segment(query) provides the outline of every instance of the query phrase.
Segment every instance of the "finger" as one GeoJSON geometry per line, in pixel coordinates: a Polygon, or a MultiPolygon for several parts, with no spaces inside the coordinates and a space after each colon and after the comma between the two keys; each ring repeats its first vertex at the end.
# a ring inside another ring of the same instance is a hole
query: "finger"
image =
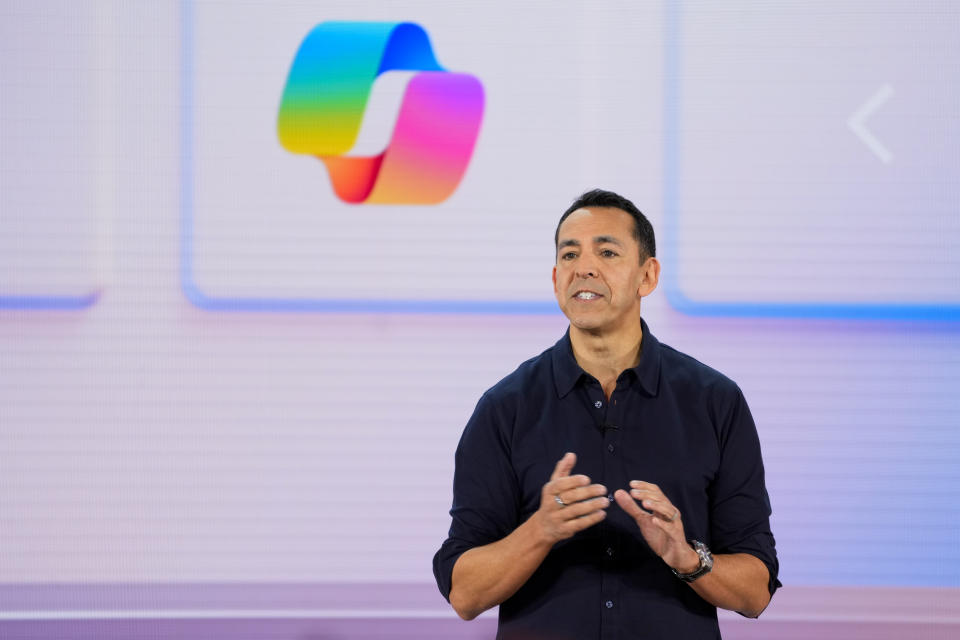
{"type": "Polygon", "coordinates": [[[629,495],[635,500],[642,503],[645,500],[654,500],[663,501],[667,499],[660,493],[646,491],[630,490],[629,495]]]}
{"type": "Polygon", "coordinates": [[[646,482],[642,481],[634,480],[630,481],[629,485],[632,489],[644,491],[648,491],[656,493],[663,493],[659,486],[653,483],[646,482]]]}
{"type": "Polygon", "coordinates": [[[559,514],[561,521],[580,518],[601,510],[609,508],[610,502],[606,496],[601,497],[595,497],[588,500],[573,503],[569,503],[566,507],[563,507],[559,514]]]}
{"type": "Polygon", "coordinates": [[[569,476],[576,462],[576,454],[568,451],[556,464],[555,468],[549,480],[553,481],[559,478],[569,476]]]}
{"type": "Polygon", "coordinates": [[[667,520],[671,520],[678,511],[674,505],[660,492],[647,490],[631,489],[630,494],[633,498],[639,502],[644,509],[655,513],[667,520]]]}
{"type": "Polygon", "coordinates": [[[593,511],[585,515],[566,521],[563,526],[564,530],[571,535],[595,525],[603,520],[606,516],[606,511],[602,509],[593,511]]]}
{"type": "Polygon", "coordinates": [[[629,493],[635,500],[641,500],[669,501],[662,493],[646,490],[631,489],[629,493]]]}
{"type": "Polygon", "coordinates": [[[614,498],[618,505],[630,516],[636,520],[642,517],[649,517],[649,514],[642,510],[636,501],[624,490],[620,489],[614,493],[614,498]]]}
{"type": "Polygon", "coordinates": [[[556,494],[583,487],[589,486],[591,481],[588,476],[581,474],[563,477],[551,481],[545,486],[550,493],[556,494]]]}
{"type": "Polygon", "coordinates": [[[560,496],[564,503],[568,505],[607,495],[607,490],[604,485],[596,484],[592,485],[558,491],[556,495],[560,496]]]}
{"type": "Polygon", "coordinates": [[[641,506],[658,518],[668,522],[672,522],[679,517],[679,511],[669,502],[659,500],[647,499],[641,502],[641,506]],[[676,513],[676,518],[674,517],[676,513]]]}

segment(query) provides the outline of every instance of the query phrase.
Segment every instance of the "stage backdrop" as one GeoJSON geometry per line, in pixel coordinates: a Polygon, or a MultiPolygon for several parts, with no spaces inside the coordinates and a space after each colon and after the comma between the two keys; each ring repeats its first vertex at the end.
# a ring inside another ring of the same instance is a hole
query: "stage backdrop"
{"type": "Polygon", "coordinates": [[[56,620],[295,618],[309,631],[329,620],[415,619],[424,628],[453,616],[433,586],[430,559],[447,532],[455,445],[478,397],[518,364],[553,344],[567,326],[552,297],[553,233],[558,216],[578,193],[595,186],[617,190],[637,203],[657,229],[664,279],[642,310],[657,338],[721,370],[740,384],[754,413],[763,447],[784,587],[766,615],[768,621],[917,624],[931,634],[960,623],[960,138],[960,9],[953,2],[325,2],[0,2],[0,623],[41,630],[56,620]]]}

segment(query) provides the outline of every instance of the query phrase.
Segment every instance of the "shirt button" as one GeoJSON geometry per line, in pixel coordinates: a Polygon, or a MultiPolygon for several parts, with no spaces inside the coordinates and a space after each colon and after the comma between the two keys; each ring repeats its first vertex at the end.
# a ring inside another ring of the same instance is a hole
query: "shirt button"
{"type": "Polygon", "coordinates": [[[614,551],[612,547],[607,547],[606,552],[606,554],[610,557],[612,557],[614,555],[614,551]]]}
{"type": "Polygon", "coordinates": [[[613,493],[609,493],[607,497],[611,504],[612,503],[614,502],[614,497],[613,493]]]}
{"type": "Polygon", "coordinates": [[[594,403],[595,408],[599,409],[602,408],[602,401],[598,400],[594,403]]]}
{"type": "Polygon", "coordinates": [[[613,453],[615,449],[614,445],[612,444],[608,444],[607,448],[610,453],[613,453]]]}
{"type": "Polygon", "coordinates": [[[607,600],[605,604],[606,608],[611,609],[614,605],[614,604],[611,600],[607,600]]]}

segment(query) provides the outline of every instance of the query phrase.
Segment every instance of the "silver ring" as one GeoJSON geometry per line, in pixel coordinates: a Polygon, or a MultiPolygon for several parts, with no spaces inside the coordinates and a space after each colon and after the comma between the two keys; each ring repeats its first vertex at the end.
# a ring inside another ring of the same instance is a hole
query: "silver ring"
{"type": "Polygon", "coordinates": [[[671,516],[670,522],[674,522],[680,514],[679,510],[675,510],[675,512],[672,517],[671,516]]]}
{"type": "Polygon", "coordinates": [[[559,494],[554,495],[554,497],[557,504],[563,507],[567,506],[567,505],[562,499],[559,494]]]}

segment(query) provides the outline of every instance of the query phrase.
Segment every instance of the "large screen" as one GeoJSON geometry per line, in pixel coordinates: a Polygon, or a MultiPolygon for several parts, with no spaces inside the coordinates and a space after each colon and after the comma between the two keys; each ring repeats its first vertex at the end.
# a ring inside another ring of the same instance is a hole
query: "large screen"
{"type": "Polygon", "coordinates": [[[454,448],[479,396],[519,364],[553,344],[567,328],[552,293],[553,234],[559,216],[579,193],[597,186],[631,198],[654,224],[664,270],[659,290],[644,301],[643,314],[656,337],[733,377],[751,405],[763,448],[783,587],[758,623],[723,617],[727,637],[851,637],[854,631],[892,639],[921,623],[931,637],[951,637],[960,627],[960,257],[960,6],[950,2],[551,2],[145,2],[0,2],[0,634],[34,633],[29,637],[234,634],[256,621],[261,636],[490,637],[494,617],[461,624],[434,587],[430,561],[449,525],[454,448]],[[169,626],[115,626],[131,619],[169,626]]]}

